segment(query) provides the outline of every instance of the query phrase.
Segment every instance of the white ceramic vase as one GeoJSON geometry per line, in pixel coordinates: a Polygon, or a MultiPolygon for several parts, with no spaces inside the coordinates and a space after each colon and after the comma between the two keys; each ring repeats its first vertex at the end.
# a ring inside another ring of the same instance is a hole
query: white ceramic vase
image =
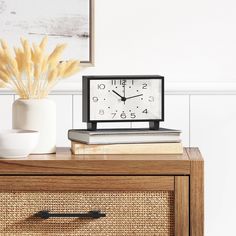
{"type": "Polygon", "coordinates": [[[13,115],[12,119],[13,125],[13,129],[17,129],[32,130],[39,131],[39,142],[37,146],[32,153],[35,154],[39,154],[56,153],[56,105],[53,100],[47,99],[17,99],[13,104],[13,115]]]}

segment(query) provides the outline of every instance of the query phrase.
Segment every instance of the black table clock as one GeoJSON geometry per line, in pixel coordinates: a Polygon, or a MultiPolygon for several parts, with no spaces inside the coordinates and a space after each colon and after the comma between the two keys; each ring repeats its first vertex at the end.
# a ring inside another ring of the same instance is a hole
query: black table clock
{"type": "Polygon", "coordinates": [[[164,77],[157,75],[146,75],[142,76],[83,76],[82,86],[83,92],[83,122],[87,122],[87,126],[88,130],[96,130],[97,126],[97,122],[149,122],[150,129],[159,129],[159,122],[164,120],[164,77]]]}

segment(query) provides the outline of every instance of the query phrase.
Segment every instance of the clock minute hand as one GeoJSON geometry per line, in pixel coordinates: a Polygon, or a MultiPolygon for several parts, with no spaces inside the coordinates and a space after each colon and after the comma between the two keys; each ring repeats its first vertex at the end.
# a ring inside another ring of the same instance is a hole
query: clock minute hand
{"type": "Polygon", "coordinates": [[[130,96],[132,97],[127,97],[126,100],[129,99],[141,96],[143,96],[143,94],[138,94],[140,95],[130,96]]]}

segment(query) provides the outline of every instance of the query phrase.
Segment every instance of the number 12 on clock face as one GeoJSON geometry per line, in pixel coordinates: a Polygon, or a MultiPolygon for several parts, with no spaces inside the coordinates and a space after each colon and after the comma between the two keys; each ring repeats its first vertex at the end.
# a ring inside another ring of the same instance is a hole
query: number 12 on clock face
{"type": "Polygon", "coordinates": [[[110,121],[142,121],[163,120],[163,82],[163,77],[159,76],[147,77],[138,77],[132,76],[132,78],[128,77],[121,77],[115,76],[117,77],[94,78],[94,77],[87,81],[87,92],[84,96],[87,96],[87,101],[88,105],[87,110],[88,115],[86,121],[93,121],[97,122],[110,121]]]}

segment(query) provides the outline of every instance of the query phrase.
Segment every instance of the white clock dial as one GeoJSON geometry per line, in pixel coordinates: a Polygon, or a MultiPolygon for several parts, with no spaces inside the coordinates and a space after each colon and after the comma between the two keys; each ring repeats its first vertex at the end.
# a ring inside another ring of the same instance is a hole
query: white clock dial
{"type": "Polygon", "coordinates": [[[101,120],[144,120],[161,119],[162,117],[161,109],[162,105],[162,87],[161,80],[157,79],[132,79],[112,80],[90,80],[90,120],[98,121],[101,120]]]}

